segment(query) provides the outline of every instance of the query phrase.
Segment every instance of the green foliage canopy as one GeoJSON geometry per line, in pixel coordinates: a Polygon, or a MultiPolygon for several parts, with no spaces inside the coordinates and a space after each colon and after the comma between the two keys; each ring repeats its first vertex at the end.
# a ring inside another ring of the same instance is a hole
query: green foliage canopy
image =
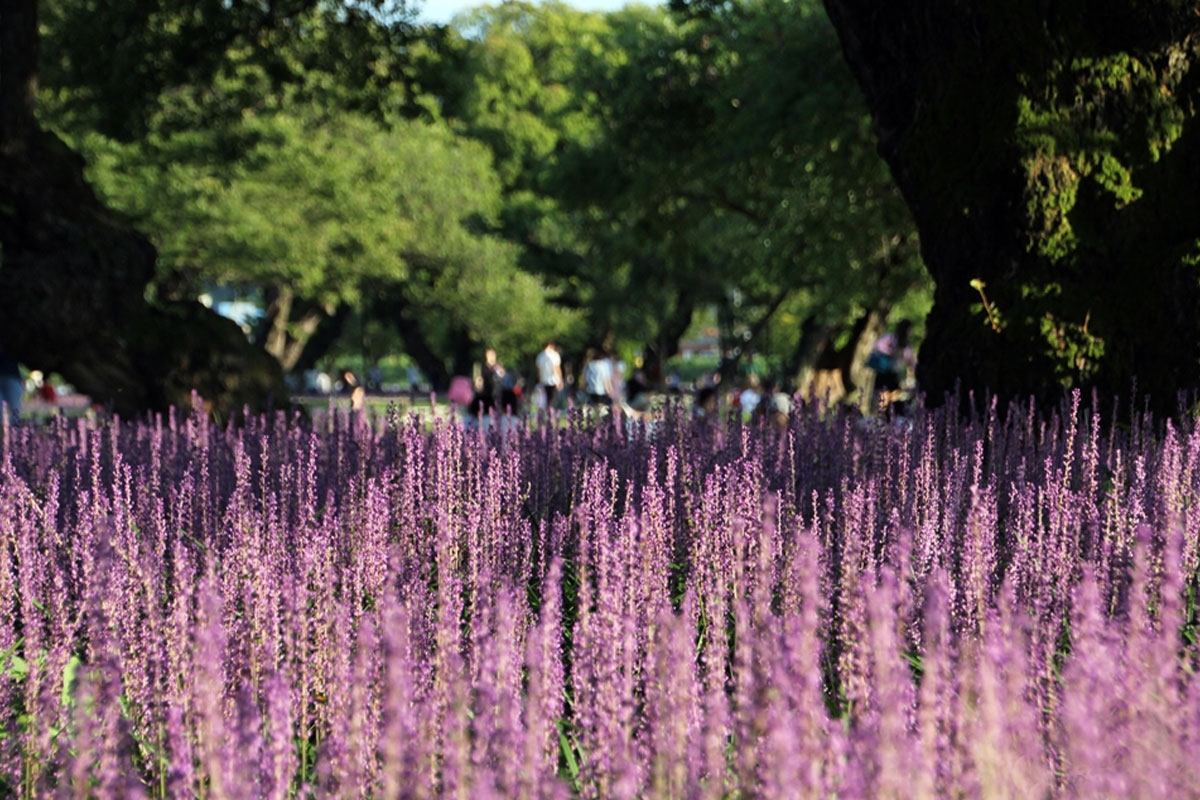
{"type": "MultiPolygon", "coordinates": [[[[160,248],[157,293],[191,297],[212,282],[294,296],[296,306],[328,317],[385,296],[417,343],[449,360],[455,338],[498,346],[519,357],[552,334],[580,346],[612,337],[668,356],[698,310],[716,307],[729,344],[794,350],[799,318],[815,318],[832,329],[867,309],[883,310],[927,292],[909,219],[873,146],[868,119],[839,60],[832,30],[814,1],[748,0],[690,15],[639,6],[610,14],[583,13],[565,5],[510,2],[469,12],[448,29],[414,28],[399,8],[298,0],[290,5],[249,3],[224,17],[216,7],[149,3],[132,10],[102,4],[92,24],[129,32],[113,58],[130,69],[97,63],[82,2],[54,0],[48,18],[43,116],[86,154],[91,178],[106,201],[151,234],[160,248]],[[138,96],[123,115],[115,106],[120,94],[138,96]]],[[[283,326],[299,341],[314,329],[284,312],[283,326]]]]}

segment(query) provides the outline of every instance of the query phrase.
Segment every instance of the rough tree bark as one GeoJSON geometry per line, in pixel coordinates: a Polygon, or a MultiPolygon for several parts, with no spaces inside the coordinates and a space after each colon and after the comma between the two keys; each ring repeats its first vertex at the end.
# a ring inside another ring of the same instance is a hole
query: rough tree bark
{"type": "Polygon", "coordinates": [[[196,389],[216,413],[231,414],[246,404],[253,406],[287,402],[279,366],[248,342],[237,326],[195,302],[149,304],[144,291],[154,272],[156,252],[148,240],[108,211],[83,179],[83,161],[54,135],[38,129],[34,113],[37,49],[37,0],[6,0],[0,8],[0,290],[5,312],[0,315],[0,341],[16,359],[43,370],[58,372],[79,389],[124,415],[189,403],[190,393],[196,389]]]}
{"type": "Polygon", "coordinates": [[[938,285],[918,368],[918,379],[934,403],[956,387],[1052,402],[1069,386],[1094,386],[1107,395],[1128,393],[1134,381],[1160,411],[1174,411],[1177,390],[1200,387],[1200,195],[1194,188],[1200,180],[1200,75],[1194,67],[1200,54],[1200,18],[1188,4],[1163,0],[1095,0],[928,3],[917,0],[825,0],[825,6],[873,115],[880,149],[917,222],[924,261],[938,285]]]}

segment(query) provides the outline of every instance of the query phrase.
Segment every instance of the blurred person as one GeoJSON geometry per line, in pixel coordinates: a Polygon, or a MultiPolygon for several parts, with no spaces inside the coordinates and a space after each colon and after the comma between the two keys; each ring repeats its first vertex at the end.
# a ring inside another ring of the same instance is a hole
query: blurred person
{"type": "Polygon", "coordinates": [[[6,408],[9,418],[13,424],[18,423],[25,389],[18,363],[0,347],[0,403],[6,408]]]}
{"type": "Polygon", "coordinates": [[[489,347],[485,351],[484,361],[475,384],[475,393],[471,408],[473,414],[481,420],[494,410],[503,411],[503,381],[505,374],[505,369],[499,361],[495,350],[489,347]]]}
{"type": "Polygon", "coordinates": [[[612,365],[612,390],[610,396],[614,403],[623,404],[625,396],[625,383],[626,365],[624,361],[613,356],[610,351],[609,359],[612,365]]]}
{"type": "Polygon", "coordinates": [[[651,401],[648,383],[645,372],[641,369],[636,369],[633,374],[625,384],[625,395],[623,399],[618,400],[620,410],[630,423],[641,421],[649,421],[652,415],[651,410],[651,401]]]}
{"type": "Polygon", "coordinates": [[[746,380],[745,387],[738,397],[738,405],[740,408],[744,419],[749,419],[753,417],[758,406],[762,399],[760,392],[760,380],[756,374],[750,374],[746,380]]]}
{"type": "Polygon", "coordinates": [[[41,370],[31,370],[29,374],[24,387],[26,394],[33,393],[44,403],[55,404],[57,400],[57,393],[49,376],[45,375],[41,370]]]}
{"type": "Polygon", "coordinates": [[[339,383],[342,393],[349,395],[352,410],[357,411],[365,410],[365,405],[366,391],[360,382],[356,374],[350,368],[342,368],[339,383]]]}
{"type": "Polygon", "coordinates": [[[38,394],[42,401],[49,404],[56,404],[58,397],[57,392],[51,380],[47,379],[43,380],[38,388],[38,394]]]}
{"type": "Polygon", "coordinates": [[[612,359],[605,353],[599,353],[593,349],[589,349],[583,377],[584,389],[587,394],[589,403],[605,407],[611,407],[614,391],[612,359]]]}
{"type": "Polygon", "coordinates": [[[648,381],[644,371],[638,368],[626,384],[626,402],[631,409],[638,412],[646,412],[650,406],[650,397],[648,381]]]}
{"type": "Polygon", "coordinates": [[[760,401],[756,408],[756,418],[762,419],[772,426],[779,430],[786,429],[792,408],[792,400],[791,393],[784,388],[781,388],[779,383],[774,377],[770,377],[764,383],[760,401]]]}
{"type": "Polygon", "coordinates": [[[512,371],[506,371],[501,380],[501,398],[499,408],[505,415],[517,416],[520,412],[520,405],[524,392],[524,381],[512,371]]]}
{"type": "Polygon", "coordinates": [[[471,405],[475,395],[471,380],[466,376],[458,375],[451,378],[448,391],[448,400],[453,404],[464,410],[469,409],[471,405]]]}
{"type": "Polygon", "coordinates": [[[718,413],[718,392],[715,386],[708,385],[700,387],[696,393],[693,405],[693,417],[698,420],[716,420],[718,413]]]}
{"type": "MultiPolygon", "coordinates": [[[[912,324],[910,320],[901,320],[895,329],[884,334],[876,341],[865,365],[874,373],[871,408],[875,412],[887,411],[889,406],[900,401],[903,395],[902,389],[907,378],[912,375],[915,368],[915,357],[913,349],[909,344],[909,335],[912,324]]],[[[903,406],[898,406],[896,410],[901,410],[903,406]]]]}
{"type": "Polygon", "coordinates": [[[544,394],[546,409],[553,408],[558,395],[564,385],[562,366],[562,360],[555,341],[548,339],[534,361],[538,375],[538,384],[544,394]]]}
{"type": "Polygon", "coordinates": [[[415,400],[420,389],[421,377],[420,371],[415,364],[409,364],[406,368],[406,376],[408,383],[408,391],[410,396],[410,400],[415,400]]]}

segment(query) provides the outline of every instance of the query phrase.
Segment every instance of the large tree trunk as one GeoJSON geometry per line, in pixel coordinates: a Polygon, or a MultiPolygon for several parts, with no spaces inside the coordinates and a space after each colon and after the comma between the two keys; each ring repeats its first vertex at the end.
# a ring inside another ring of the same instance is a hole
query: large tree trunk
{"type": "Polygon", "coordinates": [[[225,415],[239,411],[243,405],[262,407],[273,401],[284,405],[287,397],[278,364],[248,342],[239,327],[196,302],[149,305],[143,296],[157,256],[150,242],[107,212],[82,179],[82,165],[76,155],[52,135],[36,132],[25,142],[21,156],[0,152],[0,244],[4,250],[0,271],[0,297],[4,297],[5,313],[0,315],[0,340],[16,359],[43,370],[57,372],[81,391],[123,415],[187,404],[192,390],[199,392],[214,412],[225,415]]]}
{"type": "Polygon", "coordinates": [[[814,310],[809,313],[802,322],[797,343],[784,365],[782,374],[783,380],[795,382],[798,386],[802,381],[802,373],[810,373],[815,367],[816,361],[831,333],[832,326],[818,322],[818,312],[814,310]]]}
{"type": "Polygon", "coordinates": [[[23,147],[35,128],[35,102],[37,87],[38,33],[37,0],[5,0],[0,6],[0,149],[13,156],[23,147]]]}
{"type": "Polygon", "coordinates": [[[37,49],[37,0],[6,0],[0,7],[0,294],[5,310],[0,316],[0,342],[18,360],[44,370],[58,372],[80,390],[125,415],[189,403],[191,391],[198,391],[214,412],[225,415],[239,411],[242,406],[287,402],[281,373],[266,355],[251,346],[236,325],[195,302],[151,305],[145,301],[145,287],[154,274],[155,250],[144,237],[115,217],[101,204],[84,180],[82,160],[56,137],[37,128],[34,115],[37,49]]]}
{"type": "Polygon", "coordinates": [[[405,352],[417,365],[421,371],[428,379],[435,390],[445,389],[449,384],[452,374],[446,367],[446,363],[435,351],[423,332],[413,311],[398,292],[393,292],[380,300],[377,306],[377,313],[391,319],[404,343],[405,352]]]}
{"type": "Polygon", "coordinates": [[[682,292],[678,298],[675,307],[660,324],[653,341],[645,343],[643,368],[648,379],[654,385],[660,385],[664,378],[666,362],[678,353],[680,341],[690,326],[694,311],[694,301],[688,292],[682,292]]]}
{"type": "Polygon", "coordinates": [[[293,371],[303,372],[315,368],[316,364],[326,355],[345,330],[346,322],[350,315],[350,306],[342,305],[335,309],[333,313],[322,320],[305,343],[302,352],[292,367],[293,371]]]}
{"type": "Polygon", "coordinates": [[[880,149],[917,222],[924,260],[938,285],[918,368],[919,381],[934,403],[956,387],[1052,401],[1068,386],[1096,386],[1106,393],[1128,392],[1135,377],[1160,410],[1173,410],[1176,389],[1200,386],[1200,284],[1194,264],[1200,233],[1200,139],[1196,115],[1200,84],[1192,67],[1200,47],[1200,18],[1182,4],[1156,0],[1075,0],[1053,5],[1029,0],[932,4],[913,0],[824,0],[873,115],[880,149]]]}

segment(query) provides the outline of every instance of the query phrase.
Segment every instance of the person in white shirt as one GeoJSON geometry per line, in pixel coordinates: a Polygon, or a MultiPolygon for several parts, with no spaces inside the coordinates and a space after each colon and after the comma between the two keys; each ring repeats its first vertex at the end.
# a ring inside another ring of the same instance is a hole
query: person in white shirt
{"type": "Polygon", "coordinates": [[[611,406],[614,392],[613,385],[613,366],[611,358],[605,353],[599,355],[593,350],[589,350],[587,363],[584,370],[584,382],[589,401],[591,404],[607,407],[611,406]]]}
{"type": "Polygon", "coordinates": [[[752,373],[748,378],[746,386],[739,396],[739,405],[742,411],[743,419],[748,420],[752,417],[761,400],[761,396],[759,391],[760,383],[758,376],[752,373]]]}
{"type": "Polygon", "coordinates": [[[561,364],[561,357],[553,340],[547,340],[543,349],[538,355],[535,362],[538,375],[538,381],[544,393],[547,408],[553,408],[557,393],[561,390],[564,383],[561,364]]]}

